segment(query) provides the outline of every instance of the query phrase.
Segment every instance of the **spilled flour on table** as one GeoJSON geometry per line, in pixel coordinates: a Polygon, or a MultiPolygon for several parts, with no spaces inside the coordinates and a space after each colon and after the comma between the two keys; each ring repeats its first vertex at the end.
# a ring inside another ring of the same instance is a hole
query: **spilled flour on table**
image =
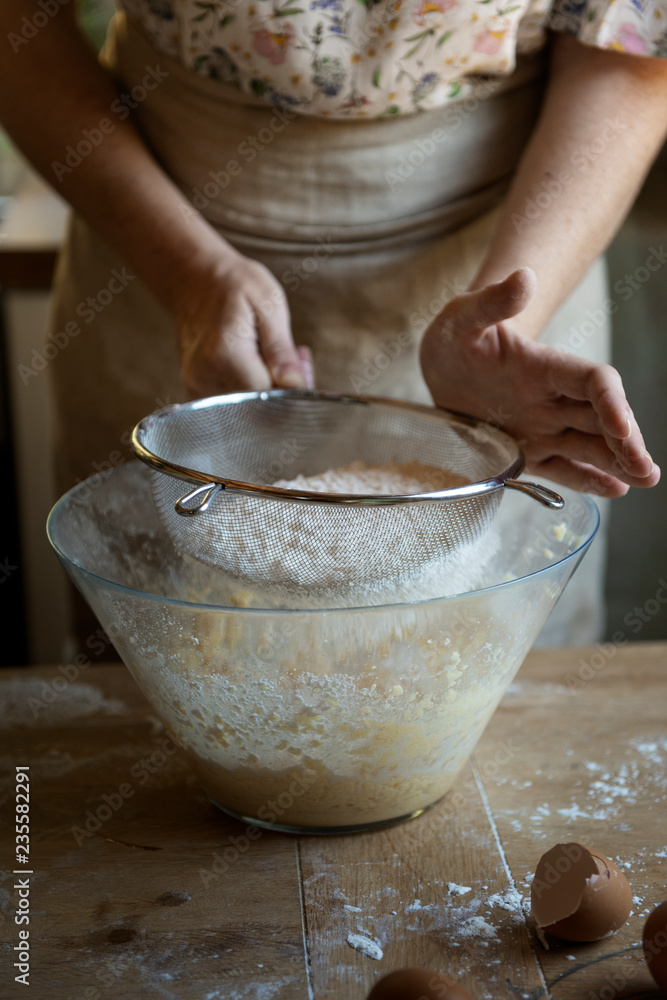
{"type": "Polygon", "coordinates": [[[407,906],[405,913],[414,912],[422,910],[427,910],[432,908],[434,904],[430,904],[422,905],[420,900],[416,899],[414,903],[407,906]]]}
{"type": "Polygon", "coordinates": [[[447,885],[448,894],[455,896],[461,896],[466,894],[471,891],[472,887],[468,886],[459,885],[453,882],[448,882],[447,885]]]}
{"type": "Polygon", "coordinates": [[[58,676],[55,680],[62,680],[64,687],[60,692],[49,681],[36,678],[15,678],[2,683],[0,690],[0,728],[58,726],[100,712],[109,715],[120,715],[127,709],[123,702],[115,698],[108,698],[101,689],[91,684],[68,682],[58,676]]]}
{"type": "Polygon", "coordinates": [[[621,766],[616,774],[603,770],[598,764],[596,771],[603,772],[589,784],[588,797],[594,800],[593,819],[607,819],[612,811],[604,808],[608,806],[617,807],[619,799],[625,804],[633,804],[637,801],[638,791],[637,785],[640,774],[640,769],[634,761],[629,764],[621,766]]]}
{"type": "Polygon", "coordinates": [[[469,918],[461,924],[458,930],[458,936],[466,938],[470,937],[493,938],[497,938],[496,928],[485,921],[483,917],[479,916],[474,916],[469,918]]]}
{"type": "Polygon", "coordinates": [[[361,934],[352,933],[348,933],[347,938],[347,943],[352,947],[366,956],[375,960],[380,960],[383,956],[383,951],[377,942],[361,934]]]}
{"type": "Polygon", "coordinates": [[[556,810],[557,814],[568,820],[570,823],[580,818],[589,818],[588,814],[581,810],[578,805],[574,804],[569,807],[556,810]]]}
{"type": "MultiPolygon", "coordinates": [[[[398,899],[398,891],[391,888],[376,891],[360,908],[346,903],[342,909],[355,913],[361,911],[364,915],[355,930],[348,933],[347,942],[354,947],[353,940],[369,942],[390,941],[398,929],[420,935],[433,932],[446,935],[451,947],[458,948],[464,939],[477,939],[478,944],[485,946],[500,941],[499,930],[507,921],[520,922],[524,919],[524,897],[513,888],[487,895],[486,886],[477,888],[444,882],[439,894],[428,903],[418,896],[411,902],[398,899]],[[453,902],[463,896],[467,897],[458,906],[453,902]],[[511,916],[501,917],[497,910],[503,910],[511,916]],[[500,919],[498,923],[492,916],[494,911],[500,919]],[[449,890],[450,884],[455,887],[454,893],[449,890]]],[[[419,888],[436,888],[432,883],[427,887],[420,884],[419,888]]]]}
{"type": "Polygon", "coordinates": [[[498,907],[507,911],[522,919],[523,909],[523,898],[519,892],[514,888],[510,887],[504,893],[495,893],[489,896],[487,902],[490,907],[498,907]]]}
{"type": "MultiPolygon", "coordinates": [[[[337,902],[339,939],[370,960],[377,961],[387,957],[394,940],[407,941],[434,934],[446,941],[449,948],[457,950],[464,968],[471,948],[484,950],[484,962],[489,967],[503,964],[502,947],[511,925],[523,920],[525,900],[521,893],[510,887],[497,889],[492,893],[486,885],[465,885],[446,880],[417,881],[415,888],[423,892],[411,900],[392,885],[378,886],[366,893],[347,895],[332,879],[336,877],[330,871],[310,878],[318,882],[318,893],[324,890],[322,879],[329,884],[328,891],[337,902]]],[[[349,961],[339,966],[340,975],[362,983],[360,966],[349,961]]]]}
{"type": "Polygon", "coordinates": [[[667,737],[661,737],[655,741],[633,740],[630,741],[630,746],[637,750],[648,763],[661,768],[665,771],[667,764],[667,737]]]}
{"type": "MultiPolygon", "coordinates": [[[[581,777],[573,783],[570,803],[558,806],[554,801],[542,803],[535,808],[529,818],[534,836],[540,838],[549,836],[555,815],[575,826],[581,820],[607,822],[622,818],[649,793],[656,802],[667,798],[667,738],[661,737],[654,740],[634,740],[629,743],[631,758],[612,769],[609,765],[590,760],[584,762],[581,777]]],[[[507,815],[515,829],[520,829],[520,822],[507,815]]],[[[619,824],[616,829],[626,831],[630,829],[627,824],[619,824]]]]}

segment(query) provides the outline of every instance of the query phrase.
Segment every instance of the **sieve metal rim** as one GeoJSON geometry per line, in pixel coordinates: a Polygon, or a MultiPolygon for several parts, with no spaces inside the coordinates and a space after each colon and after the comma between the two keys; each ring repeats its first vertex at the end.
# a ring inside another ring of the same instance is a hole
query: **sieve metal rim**
{"type": "MultiPolygon", "coordinates": [[[[225,394],[166,406],[141,419],[132,431],[131,445],[138,458],[155,471],[201,487],[218,487],[230,493],[286,502],[340,506],[385,506],[414,503],[452,501],[477,497],[510,485],[525,467],[525,456],[515,439],[495,426],[480,419],[438,408],[391,398],[336,393],[321,390],[276,389],[225,394]],[[494,476],[463,486],[421,493],[389,495],[344,494],[294,490],[233,480],[181,466],[158,455],[145,445],[144,439],[154,423],[179,413],[255,400],[265,402],[278,398],[313,401],[318,399],[343,405],[381,405],[412,412],[475,429],[479,428],[500,440],[516,457],[507,468],[494,476]]],[[[522,482],[514,487],[523,487],[522,482]]]]}

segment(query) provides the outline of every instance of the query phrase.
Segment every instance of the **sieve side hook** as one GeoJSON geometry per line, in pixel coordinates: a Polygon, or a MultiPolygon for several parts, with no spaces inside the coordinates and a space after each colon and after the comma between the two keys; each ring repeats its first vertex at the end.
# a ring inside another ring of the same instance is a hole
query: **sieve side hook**
{"type": "Polygon", "coordinates": [[[182,516],[192,516],[207,512],[214,495],[225,488],[220,483],[207,483],[191,491],[183,496],[176,502],[174,506],[177,513],[182,516]],[[200,497],[201,495],[201,501],[194,506],[185,506],[200,497]]]}
{"type": "Polygon", "coordinates": [[[507,487],[524,493],[536,500],[544,506],[553,509],[562,509],[564,506],[564,500],[560,495],[541,484],[523,480],[506,479],[503,485],[507,487]]]}

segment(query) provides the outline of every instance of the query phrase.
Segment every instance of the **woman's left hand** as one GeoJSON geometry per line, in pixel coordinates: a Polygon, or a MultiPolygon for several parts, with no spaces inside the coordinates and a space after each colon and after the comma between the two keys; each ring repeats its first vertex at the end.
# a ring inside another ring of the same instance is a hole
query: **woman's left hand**
{"type": "Polygon", "coordinates": [[[521,268],[502,281],[453,298],[426,331],[421,347],[421,366],[435,405],[492,422],[517,439],[524,451],[529,471],[575,489],[607,497],[623,496],[630,486],[651,487],[659,481],[660,469],[652,462],[629,404],[618,372],[612,366],[596,363],[531,340],[514,331],[509,321],[524,309],[536,290],[536,276],[530,268],[521,268]]]}

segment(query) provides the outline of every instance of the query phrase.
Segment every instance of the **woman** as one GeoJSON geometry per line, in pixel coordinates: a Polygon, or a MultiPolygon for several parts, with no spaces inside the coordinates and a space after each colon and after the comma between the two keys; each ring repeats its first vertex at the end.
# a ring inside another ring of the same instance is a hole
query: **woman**
{"type": "MultiPolygon", "coordinates": [[[[256,0],[126,0],[110,31],[100,65],[77,31],[70,4],[38,20],[23,0],[5,0],[0,21],[15,55],[0,66],[0,116],[21,149],[77,210],[57,279],[54,333],[71,332],[51,368],[57,390],[60,486],[64,489],[119,451],[136,419],[167,400],[237,389],[314,384],[321,387],[417,399],[493,420],[522,441],[531,473],[603,496],[622,496],[630,486],[652,487],[659,479],[616,372],[602,362],[607,321],[616,304],[607,297],[598,260],[629,207],[664,137],[667,123],[667,63],[649,56],[665,52],[666,3],[522,0],[511,5],[463,0],[256,0]],[[573,352],[582,339],[588,358],[573,352]]],[[[601,622],[587,605],[581,629],[568,632],[569,640],[595,638],[601,622]]]]}

